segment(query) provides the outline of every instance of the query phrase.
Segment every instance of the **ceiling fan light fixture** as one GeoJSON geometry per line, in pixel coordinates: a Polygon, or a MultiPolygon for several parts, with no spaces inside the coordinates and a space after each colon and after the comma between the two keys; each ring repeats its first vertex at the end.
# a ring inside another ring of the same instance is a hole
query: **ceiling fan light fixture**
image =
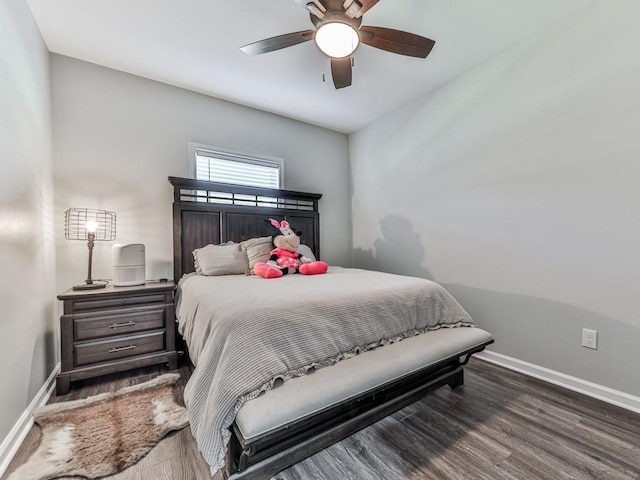
{"type": "Polygon", "coordinates": [[[317,30],[315,36],[315,42],[323,53],[333,58],[343,58],[349,56],[355,51],[359,44],[359,36],[357,31],[351,26],[345,23],[339,22],[329,22],[320,26],[317,30]]]}

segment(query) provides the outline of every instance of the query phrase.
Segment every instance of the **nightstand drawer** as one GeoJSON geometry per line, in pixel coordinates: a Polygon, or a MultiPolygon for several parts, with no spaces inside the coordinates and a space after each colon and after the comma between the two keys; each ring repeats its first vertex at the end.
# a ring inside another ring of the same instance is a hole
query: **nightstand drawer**
{"type": "Polygon", "coordinates": [[[161,351],[165,350],[165,331],[163,330],[138,335],[134,335],[112,339],[93,342],[85,342],[75,344],[75,359],[76,366],[81,366],[141,355],[147,353],[161,351]]]}
{"type": "Polygon", "coordinates": [[[73,302],[73,308],[75,312],[104,309],[109,308],[116,308],[124,306],[131,306],[141,304],[145,304],[156,303],[161,304],[165,302],[165,295],[161,293],[157,294],[136,295],[122,296],[118,298],[90,300],[77,300],[73,302]]]}
{"type": "Polygon", "coordinates": [[[86,315],[76,315],[74,318],[74,340],[87,340],[98,338],[164,328],[165,324],[165,310],[164,305],[150,309],[141,309],[136,311],[109,315],[92,316],[86,315]]]}

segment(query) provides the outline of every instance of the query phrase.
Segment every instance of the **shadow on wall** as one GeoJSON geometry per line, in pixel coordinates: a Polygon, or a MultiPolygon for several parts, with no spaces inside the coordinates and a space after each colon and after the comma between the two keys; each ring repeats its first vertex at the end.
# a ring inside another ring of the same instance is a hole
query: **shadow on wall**
{"type": "Polygon", "coordinates": [[[430,271],[421,265],[426,257],[426,251],[420,240],[420,235],[415,231],[412,223],[404,217],[396,215],[391,215],[381,220],[380,225],[383,238],[375,240],[373,249],[366,250],[359,248],[353,249],[353,267],[424,278],[433,279],[430,271]]]}
{"type": "Polygon", "coordinates": [[[29,384],[29,398],[34,398],[41,388],[51,373],[55,368],[58,361],[57,354],[58,337],[55,330],[55,325],[53,320],[54,312],[53,303],[46,308],[44,313],[47,323],[47,327],[44,333],[38,335],[33,346],[29,384]]]}

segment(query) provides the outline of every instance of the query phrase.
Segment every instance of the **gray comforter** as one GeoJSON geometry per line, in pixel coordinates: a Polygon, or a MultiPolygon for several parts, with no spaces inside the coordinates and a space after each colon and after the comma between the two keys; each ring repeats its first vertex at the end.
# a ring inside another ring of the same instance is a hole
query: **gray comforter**
{"type": "Polygon", "coordinates": [[[315,276],[289,275],[278,279],[266,280],[256,276],[237,276],[210,277],[191,275],[184,277],[179,284],[177,307],[179,329],[189,348],[189,354],[196,367],[185,389],[185,401],[189,412],[192,432],[205,459],[211,467],[213,473],[223,466],[226,446],[230,437],[229,427],[244,402],[271,388],[278,379],[286,380],[306,373],[309,369],[327,366],[366,350],[424,332],[444,327],[472,326],[471,318],[447,291],[437,284],[427,280],[355,269],[330,267],[328,274],[315,276]]]}

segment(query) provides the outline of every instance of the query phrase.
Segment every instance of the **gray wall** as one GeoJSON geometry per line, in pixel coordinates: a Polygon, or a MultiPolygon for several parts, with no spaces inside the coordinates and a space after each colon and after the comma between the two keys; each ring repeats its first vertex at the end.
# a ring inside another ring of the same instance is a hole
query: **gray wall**
{"type": "Polygon", "coordinates": [[[638,127],[640,108],[639,2],[629,1],[598,2],[549,31],[470,72],[431,95],[350,136],[353,189],[352,203],[354,264],[434,279],[448,287],[478,322],[496,336],[494,351],[635,395],[640,395],[640,374],[637,351],[640,338],[640,317],[637,303],[640,266],[640,187],[640,138],[638,127]],[[599,330],[599,349],[595,351],[580,347],[582,326],[599,330]]]}
{"type": "Polygon", "coordinates": [[[54,368],[56,356],[55,327],[55,258],[52,216],[51,129],[48,53],[25,1],[4,1],[0,2],[0,308],[0,406],[0,443],[5,438],[54,368]]]}
{"type": "MultiPolygon", "coordinates": [[[[70,207],[103,208],[117,213],[117,243],[140,242],[146,244],[147,278],[172,277],[172,188],[166,176],[188,176],[188,142],[193,140],[238,150],[285,158],[285,185],[287,189],[321,193],[325,196],[320,200],[322,257],[331,264],[349,264],[351,259],[349,193],[348,136],[338,133],[81,61],[53,54],[51,59],[54,136],[54,181],[56,197],[56,219],[61,220],[64,211],[70,207]]],[[[83,281],[86,276],[87,249],[83,242],[64,241],[61,221],[57,233],[58,285],[63,289],[83,281]]],[[[111,243],[101,243],[94,250],[94,278],[111,278],[111,243]]]]}

